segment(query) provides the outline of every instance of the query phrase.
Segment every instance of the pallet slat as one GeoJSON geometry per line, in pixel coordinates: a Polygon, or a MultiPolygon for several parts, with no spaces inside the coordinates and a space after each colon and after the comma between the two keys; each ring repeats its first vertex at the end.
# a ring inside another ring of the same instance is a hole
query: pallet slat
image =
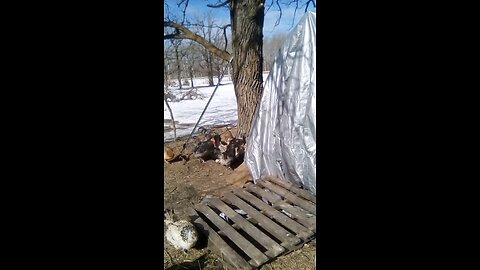
{"type": "Polygon", "coordinates": [[[316,196],[305,190],[297,187],[292,183],[284,181],[278,178],[274,177],[268,177],[264,179],[268,181],[269,181],[280,186],[281,186],[286,189],[297,195],[302,197],[316,204],[316,196]]]}
{"type": "Polygon", "coordinates": [[[274,203],[282,200],[282,198],[278,195],[272,192],[264,190],[259,186],[255,184],[249,183],[248,182],[245,186],[247,190],[256,194],[257,194],[262,197],[268,201],[273,204],[274,203]]]}
{"type": "Polygon", "coordinates": [[[222,212],[231,220],[241,229],[251,236],[257,242],[267,249],[265,253],[269,258],[274,258],[286,250],[280,245],[254,226],[244,218],[219,199],[214,197],[206,199],[207,204],[213,206],[222,212]]]}
{"type": "Polygon", "coordinates": [[[274,178],[269,177],[256,181],[256,184],[248,183],[243,187],[224,192],[221,198],[210,196],[205,197],[203,201],[188,209],[187,212],[192,222],[200,232],[208,237],[208,246],[215,253],[224,259],[224,265],[230,269],[237,269],[252,270],[281,255],[287,254],[303,246],[307,242],[314,238],[316,229],[316,197],[308,192],[299,188],[292,183],[287,182],[274,178]],[[242,209],[246,213],[238,214],[236,208],[242,209]],[[223,219],[224,214],[227,218],[223,219]]]}
{"type": "Polygon", "coordinates": [[[287,212],[293,215],[298,222],[308,228],[315,232],[316,228],[316,217],[314,216],[309,216],[305,215],[309,212],[302,211],[297,207],[291,205],[282,201],[273,205],[274,208],[279,209],[285,210],[287,212]]]}
{"type": "Polygon", "coordinates": [[[294,194],[287,190],[283,188],[272,183],[261,180],[257,180],[257,184],[263,187],[267,188],[272,191],[304,209],[312,214],[316,215],[316,206],[312,203],[308,201],[298,197],[294,194]]]}
{"type": "Polygon", "coordinates": [[[274,236],[282,242],[282,246],[289,248],[289,247],[300,243],[301,239],[292,234],[279,225],[268,218],[244,201],[231,192],[227,192],[223,194],[224,198],[230,203],[238,207],[243,210],[252,218],[263,228],[274,236]]]}
{"type": "Polygon", "coordinates": [[[239,255],[204,221],[200,217],[194,209],[188,207],[187,213],[195,226],[205,235],[208,236],[209,247],[214,249],[222,257],[230,264],[236,267],[236,269],[248,270],[252,269],[251,265],[239,255]]]}
{"type": "Polygon", "coordinates": [[[299,238],[306,240],[310,238],[314,233],[310,230],[302,225],[291,219],[287,216],[264,202],[253,195],[249,193],[242,189],[238,189],[233,191],[236,195],[245,200],[257,208],[263,213],[273,219],[274,219],[287,228],[292,231],[296,233],[299,238]]]}
{"type": "Polygon", "coordinates": [[[230,239],[244,252],[253,260],[253,265],[257,267],[268,261],[268,257],[257,248],[232,227],[224,220],[219,216],[211,209],[202,203],[195,205],[195,210],[196,210],[202,213],[230,239]]]}

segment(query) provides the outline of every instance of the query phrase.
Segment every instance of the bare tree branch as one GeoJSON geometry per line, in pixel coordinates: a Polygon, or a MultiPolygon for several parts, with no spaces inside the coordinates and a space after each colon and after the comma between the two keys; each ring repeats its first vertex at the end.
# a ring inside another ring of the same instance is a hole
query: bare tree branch
{"type": "Polygon", "coordinates": [[[163,13],[166,14],[167,18],[165,19],[169,19],[170,14],[171,12],[170,13],[170,8],[168,4],[168,3],[165,2],[164,5],[164,9],[167,11],[163,13]]]}
{"type": "MultiPolygon", "coordinates": [[[[301,7],[298,5],[304,1],[298,0],[289,0],[291,1],[281,3],[283,5],[290,6],[291,4],[295,4],[295,6],[293,18],[291,27],[295,26],[294,25],[297,11],[298,10],[305,5],[305,12],[307,12],[310,3],[312,3],[313,7],[316,8],[316,0],[307,0],[303,5],[302,3],[301,7]]],[[[270,10],[273,5],[276,5],[278,8],[279,14],[274,25],[274,28],[280,24],[280,21],[283,15],[282,10],[279,0],[272,0],[269,4],[266,9],[265,14],[270,10]]]]}
{"type": "Polygon", "coordinates": [[[221,26],[216,24],[212,24],[206,25],[202,22],[200,23],[192,23],[182,24],[185,26],[192,26],[208,28],[216,28],[223,29],[227,27],[231,26],[231,24],[229,24],[221,26]]]}
{"type": "Polygon", "coordinates": [[[306,13],[310,3],[312,3],[314,8],[316,8],[316,4],[314,3],[317,1],[313,0],[309,0],[306,2],[306,6],[305,11],[306,13]]]}
{"type": "Polygon", "coordinates": [[[274,3],[274,1],[272,0],[268,6],[265,12],[265,14],[268,13],[268,12],[273,5],[274,3]]]}
{"type": "Polygon", "coordinates": [[[205,47],[208,51],[224,60],[229,61],[231,57],[231,54],[225,50],[222,50],[218,48],[213,44],[204,38],[194,33],[187,28],[180,24],[173,22],[167,21],[169,22],[164,22],[164,27],[172,27],[181,32],[182,33],[177,33],[166,35],[164,35],[164,39],[189,39],[194,41],[205,47]]]}
{"type": "Polygon", "coordinates": [[[297,1],[293,1],[288,4],[292,4],[290,3],[295,2],[295,7],[294,14],[292,22],[292,26],[290,27],[293,27],[295,22],[296,14],[296,13],[298,9],[298,4],[299,4],[298,0],[297,1]]]}
{"type": "Polygon", "coordinates": [[[279,13],[280,12],[279,16],[276,21],[274,27],[278,26],[280,22],[282,15],[282,10],[278,0],[276,0],[276,3],[279,9],[279,13]]]}
{"type": "Polygon", "coordinates": [[[227,33],[226,31],[227,27],[231,27],[231,24],[227,24],[229,25],[224,26],[223,31],[225,41],[225,45],[224,50],[226,51],[228,44],[227,33]]]}
{"type": "Polygon", "coordinates": [[[182,11],[183,15],[182,20],[182,24],[186,23],[185,22],[186,14],[186,10],[188,6],[189,2],[189,0],[182,0],[176,5],[179,7],[185,2],[184,7],[182,11]]]}
{"type": "Polygon", "coordinates": [[[225,0],[227,1],[217,3],[215,4],[207,4],[207,7],[213,8],[217,8],[225,6],[230,3],[230,0],[225,0]]]}

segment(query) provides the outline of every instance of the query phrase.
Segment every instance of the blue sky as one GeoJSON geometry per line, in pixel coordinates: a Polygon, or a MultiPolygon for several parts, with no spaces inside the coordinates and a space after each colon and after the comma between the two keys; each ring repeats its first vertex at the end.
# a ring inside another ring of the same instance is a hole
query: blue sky
{"type": "MultiPolygon", "coordinates": [[[[300,6],[294,18],[295,5],[293,4],[289,6],[282,5],[282,16],[279,26],[274,27],[276,21],[279,16],[278,8],[274,5],[265,15],[263,32],[265,37],[268,37],[278,33],[287,33],[297,24],[299,20],[304,14],[305,6],[300,6]]],[[[192,18],[196,17],[203,18],[207,13],[211,13],[213,17],[219,25],[228,24],[230,21],[228,8],[210,8],[205,5],[219,2],[219,0],[190,0],[187,10],[187,17],[192,18]]],[[[180,8],[177,7],[178,0],[164,0],[170,7],[171,12],[180,16],[180,8]]],[[[266,6],[267,8],[271,0],[266,0],[266,6]]],[[[314,11],[313,7],[310,3],[309,10],[314,11]]],[[[166,8],[164,8],[164,12],[166,12],[166,8]]]]}

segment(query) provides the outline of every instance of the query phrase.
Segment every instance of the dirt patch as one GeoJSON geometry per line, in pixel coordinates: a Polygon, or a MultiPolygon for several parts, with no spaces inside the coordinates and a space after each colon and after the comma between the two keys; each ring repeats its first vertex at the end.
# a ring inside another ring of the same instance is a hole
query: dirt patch
{"type": "MultiPolygon", "coordinates": [[[[164,163],[164,207],[170,209],[175,209],[176,216],[183,219],[188,219],[185,209],[201,201],[204,196],[209,195],[219,196],[223,192],[243,185],[248,177],[248,171],[245,165],[241,166],[234,171],[211,160],[203,163],[200,160],[192,159],[185,163],[183,161],[175,162],[170,164],[164,163]]],[[[200,241],[199,245],[195,248],[190,250],[186,253],[174,249],[164,238],[164,269],[176,270],[177,269],[194,269],[203,270],[224,269],[221,258],[210,252],[205,246],[205,241],[200,241]]],[[[282,256],[263,266],[259,269],[277,269],[281,270],[294,269],[314,269],[315,247],[311,242],[302,248],[289,254],[282,256]]],[[[172,142],[166,143],[165,146],[172,148],[176,154],[180,153],[185,142],[186,138],[172,142]]],[[[196,139],[201,139],[203,135],[198,135],[189,145],[196,139]]],[[[221,128],[216,131],[220,133],[226,129],[221,128]]],[[[185,154],[189,153],[188,146],[185,154]]]]}

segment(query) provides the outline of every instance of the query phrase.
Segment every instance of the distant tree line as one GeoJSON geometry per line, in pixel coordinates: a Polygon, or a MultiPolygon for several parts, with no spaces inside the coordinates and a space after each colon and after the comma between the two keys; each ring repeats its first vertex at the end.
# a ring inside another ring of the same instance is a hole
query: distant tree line
{"type": "MultiPolygon", "coordinates": [[[[183,88],[187,88],[194,87],[194,78],[203,77],[207,78],[209,86],[214,86],[214,78],[219,78],[223,69],[227,66],[227,62],[214,55],[203,46],[194,41],[186,39],[170,39],[164,41],[164,80],[166,89],[173,85],[183,88]]],[[[225,38],[231,40],[231,34],[225,37],[224,29],[217,26],[215,21],[209,14],[207,17],[191,25],[190,29],[196,33],[204,37],[210,42],[219,48],[225,48],[225,38]]],[[[263,52],[263,62],[264,71],[270,71],[274,58],[283,42],[286,38],[286,34],[278,34],[268,37],[264,37],[263,52]]],[[[230,66],[225,75],[231,74],[230,66]]],[[[229,42],[226,49],[231,50],[229,42]]]]}
{"type": "Polygon", "coordinates": [[[276,34],[263,40],[263,61],[264,59],[263,65],[264,71],[270,71],[273,65],[273,63],[274,59],[278,52],[278,51],[285,40],[287,36],[287,34],[276,34]]]}

